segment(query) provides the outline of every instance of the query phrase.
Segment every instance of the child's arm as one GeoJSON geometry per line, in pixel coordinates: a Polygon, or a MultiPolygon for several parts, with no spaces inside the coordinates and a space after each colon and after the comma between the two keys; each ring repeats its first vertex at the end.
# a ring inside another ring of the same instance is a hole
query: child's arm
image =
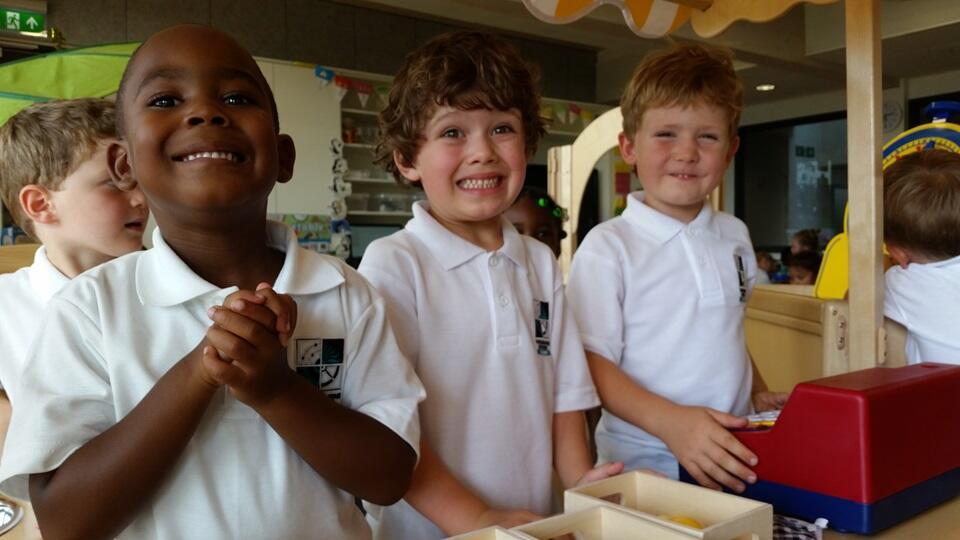
{"type": "Polygon", "coordinates": [[[753,483],[757,476],[743,464],[756,465],[757,457],[725,429],[746,427],[746,419],[704,407],[682,406],[649,391],[636,383],[611,361],[587,350],[587,360],[604,408],[661,439],[676,457],[679,463],[702,485],[716,489],[722,485],[740,493],[746,488],[741,480],[753,483]]]}
{"type": "Polygon", "coordinates": [[[204,414],[218,386],[203,370],[201,357],[204,341],[196,349],[174,365],[126,417],[79,448],[55,470],[30,476],[30,497],[45,538],[111,538],[119,534],[142,508],[147,505],[178,460],[204,414]]]}
{"type": "MultiPolygon", "coordinates": [[[[236,398],[257,411],[290,446],[319,474],[338,487],[370,502],[385,505],[392,504],[401,498],[407,487],[416,461],[416,453],[401,437],[372,417],[337,404],[305,379],[290,369],[281,351],[281,343],[271,330],[273,324],[261,325],[229,309],[215,309],[211,317],[216,323],[208,334],[211,344],[233,362],[217,364],[216,379],[227,386],[236,398]]],[[[267,287],[258,287],[257,294],[266,296],[268,305],[276,304],[276,293],[267,287]]],[[[211,360],[216,357],[216,352],[208,351],[211,360]]]]}
{"type": "Polygon", "coordinates": [[[554,466],[564,488],[568,488],[603,479],[620,473],[623,469],[623,462],[617,462],[607,463],[597,467],[593,467],[586,437],[586,425],[584,411],[569,411],[554,414],[553,421],[553,440],[554,466]]]}
{"type": "Polygon", "coordinates": [[[404,497],[407,502],[441,529],[447,535],[456,535],[493,525],[498,525],[508,528],[539,519],[542,517],[525,510],[496,510],[491,508],[453,476],[439,457],[432,450],[425,441],[421,439],[420,446],[421,456],[408,491],[404,497]]]}
{"type": "Polygon", "coordinates": [[[789,397],[789,393],[769,391],[767,386],[764,380],[751,356],[750,360],[753,372],[753,382],[751,394],[754,408],[757,412],[761,412],[773,410],[782,409],[789,397]]]}

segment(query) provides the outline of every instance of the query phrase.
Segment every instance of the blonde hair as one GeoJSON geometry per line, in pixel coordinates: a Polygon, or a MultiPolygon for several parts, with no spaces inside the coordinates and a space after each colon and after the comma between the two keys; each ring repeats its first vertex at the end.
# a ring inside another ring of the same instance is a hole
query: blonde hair
{"type": "Polygon", "coordinates": [[[884,171],[884,237],[887,242],[935,260],[944,260],[960,255],[960,154],[940,149],[928,149],[909,154],[896,161],[884,171]]]}
{"type": "Polygon", "coordinates": [[[64,179],[94,154],[100,142],[115,137],[115,108],[112,102],[101,99],[76,99],[36,103],[17,113],[0,127],[0,196],[16,224],[36,240],[36,233],[32,222],[23,211],[19,202],[19,194],[23,187],[33,184],[55,191],[60,189],[64,179]]]}
{"type": "Polygon", "coordinates": [[[648,54],[635,69],[624,91],[620,104],[623,120],[623,132],[631,138],[639,129],[644,112],[650,107],[689,106],[701,101],[721,109],[727,114],[730,137],[735,136],[742,109],[743,91],[741,82],[734,69],[731,54],[724,49],[696,44],[682,44],[648,54]]]}

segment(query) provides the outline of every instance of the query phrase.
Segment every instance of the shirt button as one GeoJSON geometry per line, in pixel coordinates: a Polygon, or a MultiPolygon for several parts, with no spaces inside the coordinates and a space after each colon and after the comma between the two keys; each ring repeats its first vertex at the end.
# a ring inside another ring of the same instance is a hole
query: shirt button
{"type": "Polygon", "coordinates": [[[706,264],[707,260],[705,256],[701,255],[700,255],[697,260],[699,265],[703,266],[704,265],[706,264]]]}
{"type": "Polygon", "coordinates": [[[508,306],[510,302],[509,298],[505,295],[500,295],[499,297],[499,301],[500,305],[504,307],[508,306]]]}
{"type": "Polygon", "coordinates": [[[499,257],[496,253],[492,255],[491,255],[489,259],[489,264],[491,267],[495,267],[498,265],[499,261],[499,257]]]}

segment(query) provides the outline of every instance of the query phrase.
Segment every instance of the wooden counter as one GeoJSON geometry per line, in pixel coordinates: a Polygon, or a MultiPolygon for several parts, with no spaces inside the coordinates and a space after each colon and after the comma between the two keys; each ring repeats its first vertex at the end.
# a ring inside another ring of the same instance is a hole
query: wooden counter
{"type": "Polygon", "coordinates": [[[921,514],[907,521],[872,536],[865,536],[853,534],[842,534],[835,531],[825,531],[824,540],[856,539],[889,540],[904,540],[908,539],[925,540],[956,539],[960,538],[960,497],[956,497],[921,514]]]}

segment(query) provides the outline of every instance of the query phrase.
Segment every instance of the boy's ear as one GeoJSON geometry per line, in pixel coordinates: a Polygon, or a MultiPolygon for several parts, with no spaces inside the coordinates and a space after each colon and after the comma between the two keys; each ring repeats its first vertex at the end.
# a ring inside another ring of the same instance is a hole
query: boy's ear
{"type": "Polygon", "coordinates": [[[296,156],[295,144],[291,136],[284,134],[278,134],[278,141],[279,174],[278,183],[285,183],[291,180],[294,172],[294,167],[296,156]]]}
{"type": "Polygon", "coordinates": [[[618,135],[618,143],[621,155],[624,161],[628,164],[632,166],[636,164],[635,147],[635,142],[632,137],[628,137],[622,130],[618,135]]]}
{"type": "Polygon", "coordinates": [[[114,183],[121,186],[127,186],[134,185],[135,183],[129,161],[128,151],[124,143],[120,141],[112,141],[108,146],[106,155],[108,171],[114,183]]]}
{"type": "Polygon", "coordinates": [[[735,135],[731,140],[726,157],[726,163],[729,165],[739,147],[740,141],[740,137],[735,135]]]}
{"type": "Polygon", "coordinates": [[[892,259],[902,268],[907,268],[910,262],[913,262],[913,258],[908,251],[898,246],[887,243],[886,247],[892,259]]]}
{"type": "Polygon", "coordinates": [[[399,150],[393,150],[393,160],[398,170],[404,178],[412,182],[417,182],[422,180],[421,174],[416,166],[406,163],[399,150]]]}
{"type": "Polygon", "coordinates": [[[50,192],[45,188],[34,184],[30,184],[23,187],[18,194],[18,201],[25,215],[32,221],[36,223],[49,224],[55,224],[58,220],[56,209],[50,196],[50,192]]]}

